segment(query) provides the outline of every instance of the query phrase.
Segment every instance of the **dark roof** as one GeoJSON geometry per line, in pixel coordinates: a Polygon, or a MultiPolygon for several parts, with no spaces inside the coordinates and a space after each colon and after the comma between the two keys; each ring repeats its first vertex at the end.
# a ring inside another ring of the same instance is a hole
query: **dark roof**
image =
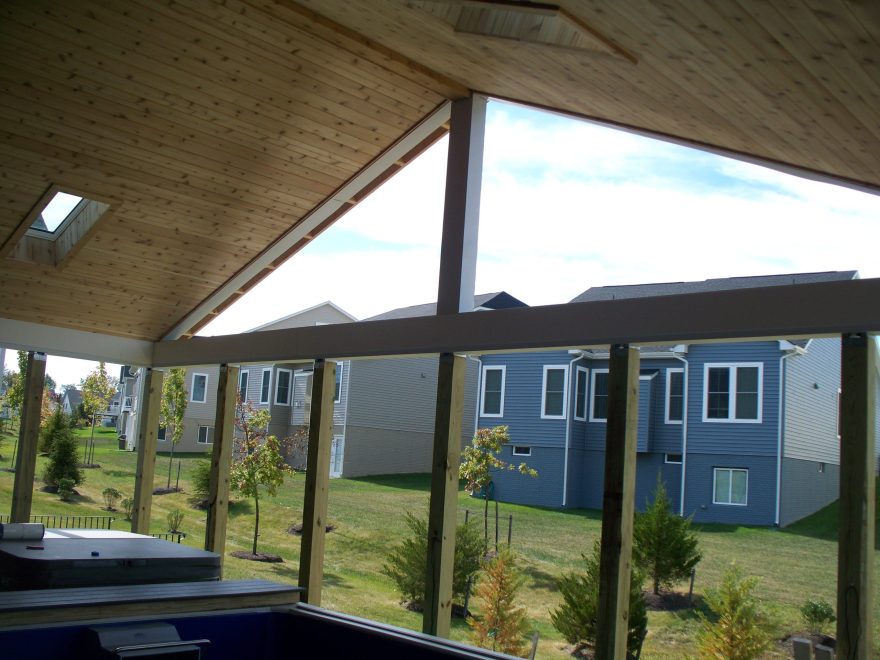
{"type": "Polygon", "coordinates": [[[74,408],[78,406],[82,403],[82,393],[79,389],[75,388],[69,388],[65,393],[65,394],[70,402],[71,407],[74,408]]]}
{"type": "MultiPolygon", "coordinates": [[[[495,292],[475,295],[475,301],[474,308],[501,309],[520,307],[527,307],[525,303],[504,292],[495,292]]],[[[363,320],[366,321],[396,319],[436,315],[436,302],[429,303],[394,309],[384,313],[363,320]]]]}
{"type": "Polygon", "coordinates": [[[676,282],[630,285],[618,285],[599,287],[592,287],[575,297],[569,302],[589,302],[705,292],[823,282],[856,279],[858,275],[857,271],[831,271],[825,272],[709,279],[701,281],[687,282],[676,282]]]}

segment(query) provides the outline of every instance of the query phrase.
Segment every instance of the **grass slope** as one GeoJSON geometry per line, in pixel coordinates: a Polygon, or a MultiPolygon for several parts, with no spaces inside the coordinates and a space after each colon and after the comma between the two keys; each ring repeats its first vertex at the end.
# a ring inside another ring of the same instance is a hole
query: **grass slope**
{"type": "MultiPolygon", "coordinates": [[[[421,629],[420,615],[402,608],[389,580],[380,572],[386,550],[405,534],[404,510],[427,516],[429,483],[428,474],[333,480],[330,491],[329,518],[337,527],[327,539],[323,604],[329,608],[409,628],[421,629]]],[[[834,604],[836,583],[836,505],[832,505],[783,531],[735,526],[705,525],[697,528],[704,560],[698,567],[695,590],[699,593],[717,584],[725,568],[735,560],[747,574],[760,576],[759,594],[774,615],[777,638],[802,630],[798,608],[808,598],[823,598],[834,604]]],[[[588,551],[600,532],[601,518],[597,511],[559,510],[501,504],[502,519],[513,514],[513,544],[527,579],[521,598],[534,628],[540,632],[539,658],[564,658],[570,650],[550,623],[549,612],[560,603],[554,580],[563,572],[579,567],[579,554],[588,551]]],[[[288,480],[275,499],[261,499],[261,524],[260,551],[282,555],[283,564],[263,564],[226,556],[224,574],[227,579],[260,578],[285,582],[297,581],[300,539],[286,531],[294,522],[301,522],[304,477],[299,473],[288,480]]],[[[134,486],[136,455],[116,449],[115,432],[99,428],[96,460],[103,468],[88,470],[77,501],[66,504],[53,495],[35,491],[33,512],[103,515],[101,490],[112,485],[130,497],[134,486]]],[[[694,612],[650,612],[649,629],[642,658],[678,658],[696,654],[694,641],[699,625],[694,612]]],[[[205,512],[189,508],[190,474],[197,455],[175,455],[172,486],[179,457],[182,465],[180,484],[185,492],[153,497],[152,532],[167,532],[166,514],[177,507],[185,511],[182,529],[189,535],[184,542],[197,548],[203,543],[205,512]]],[[[253,530],[253,504],[241,499],[231,506],[226,552],[250,549],[253,530]]],[[[0,470],[0,511],[9,511],[14,474],[0,470]]],[[[168,454],[158,455],[155,486],[166,485],[168,454]]],[[[481,515],[481,502],[460,493],[459,509],[470,509],[472,515],[481,515]]],[[[15,438],[6,436],[0,468],[8,468],[15,438]]],[[[880,642],[880,593],[875,594],[874,641],[880,642]]],[[[467,639],[467,625],[457,619],[453,625],[453,639],[467,639]]],[[[119,513],[114,529],[129,528],[119,513]]],[[[46,459],[38,458],[38,476],[46,459]]],[[[771,655],[786,657],[781,647],[771,655]]],[[[501,537],[506,539],[506,521],[502,526],[501,537]]],[[[880,553],[874,567],[880,572],[880,553]]],[[[87,430],[77,433],[85,440],[87,430]]]]}

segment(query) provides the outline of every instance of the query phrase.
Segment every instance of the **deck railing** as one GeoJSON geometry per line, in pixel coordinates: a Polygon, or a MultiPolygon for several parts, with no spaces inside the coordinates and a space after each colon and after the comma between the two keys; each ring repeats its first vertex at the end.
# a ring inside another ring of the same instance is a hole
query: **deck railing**
{"type": "MultiPolygon", "coordinates": [[[[73,529],[102,529],[109,530],[115,520],[113,516],[87,515],[45,514],[39,515],[30,515],[30,522],[35,523],[43,523],[45,527],[50,528],[73,529]]],[[[10,516],[7,514],[0,514],[0,523],[8,523],[10,516]]]]}

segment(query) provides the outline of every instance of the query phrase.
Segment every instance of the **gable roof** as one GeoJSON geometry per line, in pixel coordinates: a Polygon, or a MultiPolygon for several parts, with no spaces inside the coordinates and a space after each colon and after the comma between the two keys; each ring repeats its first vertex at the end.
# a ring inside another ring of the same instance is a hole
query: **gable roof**
{"type": "Polygon", "coordinates": [[[695,293],[700,293],[741,289],[858,279],[857,270],[775,275],[734,277],[728,278],[717,278],[700,281],[656,283],[629,285],[617,285],[589,288],[571,300],[572,303],[603,301],[695,293]]]}
{"type": "Polygon", "coordinates": [[[79,389],[75,388],[70,388],[64,393],[64,397],[69,401],[71,408],[74,408],[78,406],[82,403],[82,393],[79,389]]]}
{"type": "MultiPolygon", "coordinates": [[[[503,309],[529,306],[505,292],[495,292],[475,295],[474,309],[503,309]]],[[[396,319],[436,315],[436,302],[398,308],[363,320],[366,321],[396,319]]]]}
{"type": "Polygon", "coordinates": [[[352,322],[359,320],[331,301],[326,301],[316,305],[294,312],[288,315],[263,324],[245,331],[250,332],[288,328],[301,327],[308,325],[325,324],[351,321],[352,322]]]}

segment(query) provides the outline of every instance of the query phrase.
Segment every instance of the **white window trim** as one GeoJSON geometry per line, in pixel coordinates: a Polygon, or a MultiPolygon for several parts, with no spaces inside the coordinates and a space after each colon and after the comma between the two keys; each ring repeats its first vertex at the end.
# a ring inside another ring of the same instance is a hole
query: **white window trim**
{"type": "Polygon", "coordinates": [[[529,446],[514,445],[512,448],[512,455],[517,456],[528,457],[532,455],[531,447],[529,446]]]}
{"type": "Polygon", "coordinates": [[[574,399],[573,416],[574,419],[580,421],[586,421],[589,407],[589,401],[587,398],[589,390],[589,369],[582,366],[576,366],[574,383],[575,395],[574,399]],[[578,375],[581,371],[586,374],[584,383],[585,385],[585,391],[580,393],[578,386],[579,380],[578,375]],[[582,395],[584,398],[584,416],[577,416],[577,404],[582,395]]]}
{"type": "Polygon", "coordinates": [[[568,365],[543,365],[543,376],[541,394],[540,414],[541,419],[567,419],[568,371],[568,365]],[[563,371],[562,413],[559,415],[549,415],[545,414],[547,386],[547,375],[549,370],[559,370],[563,371]]]}
{"type": "Polygon", "coordinates": [[[207,395],[209,379],[209,375],[205,373],[198,373],[194,372],[192,375],[191,384],[190,395],[191,397],[190,402],[199,403],[206,403],[207,399],[207,395]],[[198,400],[194,398],[195,390],[194,384],[197,377],[203,376],[205,380],[204,395],[205,399],[198,400]]]}
{"type": "Polygon", "coordinates": [[[239,373],[239,378],[238,387],[239,393],[241,393],[242,387],[242,380],[247,378],[247,382],[245,386],[244,396],[242,397],[242,401],[246,401],[248,398],[248,390],[250,386],[249,377],[249,370],[241,370],[239,373]]]}
{"type": "Polygon", "coordinates": [[[749,470],[746,468],[738,468],[716,467],[713,470],[713,484],[712,488],[713,492],[713,504],[725,506],[748,506],[749,480],[749,470]],[[730,484],[728,496],[732,500],[732,473],[736,471],[741,472],[745,472],[746,476],[746,501],[742,503],[726,502],[719,502],[715,500],[716,494],[716,485],[717,473],[722,470],[731,472],[730,479],[730,484]]]}
{"type": "Polygon", "coordinates": [[[671,420],[669,416],[670,410],[671,381],[673,372],[682,374],[682,414],[684,414],[684,393],[685,389],[683,380],[684,376],[684,368],[668,368],[666,371],[664,420],[666,424],[679,425],[683,424],[683,420],[671,420]]]}
{"type": "Polygon", "coordinates": [[[293,389],[293,371],[289,369],[284,369],[280,368],[276,370],[278,374],[285,373],[289,374],[287,398],[283,403],[278,400],[278,386],[280,382],[280,377],[276,377],[275,389],[273,399],[273,405],[278,405],[289,406],[293,389]]]}
{"type": "Polygon", "coordinates": [[[504,416],[504,404],[506,381],[506,365],[483,365],[480,396],[480,416],[490,418],[500,418],[504,416]],[[501,385],[499,413],[486,413],[485,407],[486,371],[495,370],[501,371],[501,385]]]}
{"type": "Polygon", "coordinates": [[[590,385],[589,418],[589,422],[607,422],[607,418],[597,418],[595,415],[595,399],[596,385],[595,383],[597,374],[609,374],[609,369],[605,368],[603,369],[593,369],[590,378],[590,385]]]}
{"type": "Polygon", "coordinates": [[[681,465],[683,462],[683,454],[675,454],[674,452],[664,453],[664,464],[681,465]],[[669,457],[673,455],[677,455],[681,457],[678,461],[669,460],[669,457]]]}
{"type": "Polygon", "coordinates": [[[259,404],[269,404],[271,400],[272,394],[272,368],[263,368],[261,373],[259,401],[259,404]],[[264,401],[262,397],[263,388],[263,384],[267,371],[269,375],[268,385],[266,389],[267,397],[264,401]]]}
{"type": "Polygon", "coordinates": [[[197,432],[197,444],[213,444],[213,441],[209,440],[211,436],[210,432],[214,427],[207,425],[199,425],[197,432]],[[209,430],[205,434],[206,441],[204,442],[200,441],[201,431],[204,428],[209,430]]]}
{"type": "Polygon", "coordinates": [[[339,379],[339,397],[334,399],[334,403],[339,403],[341,402],[344,383],[343,379],[344,373],[344,365],[341,361],[336,364],[336,373],[339,379]]]}
{"type": "Polygon", "coordinates": [[[728,362],[724,363],[704,363],[703,386],[702,421],[706,423],[730,423],[761,424],[763,417],[763,362],[728,362]],[[736,417],[737,374],[739,368],[748,368],[755,366],[758,370],[757,419],[740,419],[736,417]],[[714,368],[727,368],[730,372],[730,387],[728,395],[728,418],[708,418],[708,404],[709,370],[714,368]]]}

